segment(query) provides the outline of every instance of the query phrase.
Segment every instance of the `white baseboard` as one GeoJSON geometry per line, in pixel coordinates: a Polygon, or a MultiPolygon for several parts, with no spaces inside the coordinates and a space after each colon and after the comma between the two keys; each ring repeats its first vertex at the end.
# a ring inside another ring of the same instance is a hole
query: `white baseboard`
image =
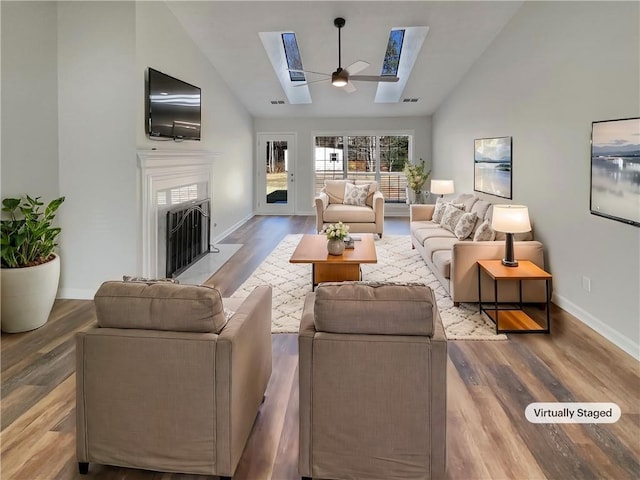
{"type": "Polygon", "coordinates": [[[255,213],[251,213],[245,217],[227,229],[223,232],[215,236],[212,240],[212,242],[214,245],[223,239],[234,231],[253,217],[255,213]]]}
{"type": "Polygon", "coordinates": [[[557,305],[574,316],[579,320],[603,336],[608,340],[636,359],[640,361],[640,344],[634,343],[633,339],[628,338],[612,328],[606,323],[595,317],[567,299],[554,293],[551,300],[557,305]]]}

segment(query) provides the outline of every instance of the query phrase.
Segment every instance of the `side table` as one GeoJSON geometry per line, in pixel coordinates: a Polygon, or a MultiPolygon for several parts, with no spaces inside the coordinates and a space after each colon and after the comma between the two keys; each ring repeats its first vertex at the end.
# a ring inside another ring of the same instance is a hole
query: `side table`
{"type": "Polygon", "coordinates": [[[480,313],[485,312],[496,325],[496,333],[550,333],[550,284],[552,275],[540,268],[532,262],[527,260],[520,260],[517,267],[505,267],[500,260],[478,260],[478,293],[480,313]],[[544,280],[546,291],[546,326],[541,326],[536,322],[523,310],[522,293],[522,282],[528,280],[544,280]],[[498,287],[499,281],[518,281],[519,287],[519,301],[515,307],[513,302],[498,302],[498,287]],[[481,280],[483,273],[494,280],[494,301],[491,307],[484,307],[482,300],[481,280]]]}

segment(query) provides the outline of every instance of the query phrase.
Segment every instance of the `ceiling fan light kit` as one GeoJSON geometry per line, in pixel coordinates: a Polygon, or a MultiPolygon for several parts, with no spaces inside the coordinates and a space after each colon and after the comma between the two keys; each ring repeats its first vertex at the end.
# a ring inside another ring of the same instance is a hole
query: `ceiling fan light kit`
{"type": "Polygon", "coordinates": [[[345,26],[346,22],[344,18],[339,17],[334,19],[334,25],[338,30],[338,67],[332,74],[303,70],[295,70],[300,72],[323,75],[329,78],[308,82],[295,86],[304,86],[325,81],[330,81],[333,86],[340,88],[349,94],[357,90],[352,82],[356,81],[377,82],[399,82],[398,76],[381,75],[377,76],[367,75],[354,75],[371,66],[368,62],[359,60],[350,65],[346,68],[341,68],[341,28],[345,26]]]}

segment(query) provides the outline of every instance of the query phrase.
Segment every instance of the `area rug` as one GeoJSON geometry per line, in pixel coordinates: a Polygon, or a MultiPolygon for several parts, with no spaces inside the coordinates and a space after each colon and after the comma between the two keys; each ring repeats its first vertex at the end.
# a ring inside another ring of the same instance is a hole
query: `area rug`
{"type": "MultiPolygon", "coordinates": [[[[362,264],[363,281],[410,282],[423,283],[431,287],[434,292],[448,339],[459,340],[506,340],[507,336],[503,334],[495,335],[495,325],[484,315],[480,315],[477,304],[462,304],[455,308],[450,297],[426,265],[418,252],[412,249],[409,236],[386,236],[376,241],[378,264],[362,264]]],[[[311,291],[311,264],[290,264],[289,259],[300,240],[301,235],[289,235],[282,240],[265,260],[231,297],[246,297],[257,285],[270,285],[273,291],[272,333],[297,333],[305,296],[311,291]]]]}

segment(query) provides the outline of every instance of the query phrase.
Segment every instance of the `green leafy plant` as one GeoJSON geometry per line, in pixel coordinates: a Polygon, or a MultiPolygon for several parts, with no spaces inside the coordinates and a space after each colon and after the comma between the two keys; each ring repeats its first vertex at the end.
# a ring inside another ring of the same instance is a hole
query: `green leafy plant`
{"type": "Polygon", "coordinates": [[[48,262],[52,259],[54,249],[57,245],[56,240],[61,231],[59,227],[52,226],[56,211],[65,200],[64,196],[53,200],[42,210],[44,204],[39,197],[33,198],[27,195],[20,198],[5,198],[2,202],[2,211],[7,218],[1,221],[1,234],[0,239],[2,268],[20,268],[33,266],[48,262]]]}
{"type": "Polygon", "coordinates": [[[343,222],[337,222],[339,223],[324,226],[322,233],[325,234],[326,238],[330,240],[334,239],[343,240],[348,236],[349,232],[349,226],[342,223],[343,222]]]}
{"type": "Polygon", "coordinates": [[[406,177],[408,186],[417,194],[422,190],[422,188],[429,177],[432,171],[425,172],[425,163],[423,159],[420,159],[420,164],[413,164],[409,162],[406,162],[403,170],[406,177]]]}

